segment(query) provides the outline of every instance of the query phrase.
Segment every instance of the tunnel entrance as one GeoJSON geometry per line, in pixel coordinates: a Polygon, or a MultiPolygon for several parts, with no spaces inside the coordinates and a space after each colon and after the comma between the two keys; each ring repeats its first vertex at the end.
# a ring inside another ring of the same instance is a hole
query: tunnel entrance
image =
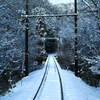
{"type": "Polygon", "coordinates": [[[57,52],[58,44],[58,42],[56,38],[48,38],[46,39],[45,40],[45,49],[47,53],[53,53],[57,52]]]}

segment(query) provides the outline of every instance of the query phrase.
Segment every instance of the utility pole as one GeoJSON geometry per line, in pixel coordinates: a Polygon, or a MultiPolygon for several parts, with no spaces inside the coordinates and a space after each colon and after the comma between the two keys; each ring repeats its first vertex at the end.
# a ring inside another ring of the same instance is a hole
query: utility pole
{"type": "MultiPolygon", "coordinates": [[[[28,35],[29,31],[28,33],[29,26],[28,23],[29,25],[29,21],[27,17],[26,17],[26,21],[25,26],[26,26],[25,33],[25,76],[28,76],[28,35]]],[[[26,16],[28,15],[29,15],[28,9],[29,3],[29,2],[30,1],[26,0],[26,16]]]]}
{"type": "MultiPolygon", "coordinates": [[[[75,76],[78,76],[78,44],[77,31],[77,19],[78,21],[77,16],[74,16],[75,24],[75,76]]],[[[77,15],[77,0],[74,0],[74,11],[77,15]]]]}

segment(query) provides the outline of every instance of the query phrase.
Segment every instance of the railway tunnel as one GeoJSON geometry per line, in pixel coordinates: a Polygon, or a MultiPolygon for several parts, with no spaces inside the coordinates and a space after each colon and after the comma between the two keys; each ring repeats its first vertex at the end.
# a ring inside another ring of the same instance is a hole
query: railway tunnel
{"type": "Polygon", "coordinates": [[[48,54],[52,53],[56,53],[58,48],[58,42],[57,38],[46,38],[45,41],[45,49],[48,54]]]}

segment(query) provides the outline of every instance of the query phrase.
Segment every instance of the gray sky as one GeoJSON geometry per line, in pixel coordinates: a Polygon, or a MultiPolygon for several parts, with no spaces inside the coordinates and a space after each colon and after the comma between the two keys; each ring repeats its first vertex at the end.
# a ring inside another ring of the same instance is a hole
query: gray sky
{"type": "Polygon", "coordinates": [[[74,0],[49,0],[50,2],[54,4],[65,3],[74,2],[74,0]]]}

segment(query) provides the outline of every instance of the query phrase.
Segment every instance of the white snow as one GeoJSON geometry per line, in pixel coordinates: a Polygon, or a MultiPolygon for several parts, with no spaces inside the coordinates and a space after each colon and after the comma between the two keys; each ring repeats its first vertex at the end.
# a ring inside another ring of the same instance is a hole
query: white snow
{"type": "MultiPolygon", "coordinates": [[[[75,76],[73,72],[64,70],[61,69],[58,63],[57,63],[59,68],[62,79],[63,84],[64,96],[64,100],[100,100],[100,88],[96,88],[89,86],[80,79],[81,78],[75,77],[75,76]]],[[[16,87],[12,89],[10,93],[8,93],[4,96],[2,96],[1,95],[0,100],[32,100],[37,89],[37,87],[38,87],[42,77],[43,77],[43,72],[44,74],[45,66],[43,69],[36,71],[32,72],[28,77],[23,78],[22,87],[21,85],[21,81],[19,81],[16,85],[16,87]]],[[[43,90],[42,88],[41,92],[38,97],[39,97],[38,100],[60,100],[60,93],[58,76],[57,76],[53,59],[53,56],[50,55],[49,57],[50,57],[48,73],[47,77],[46,82],[44,85],[43,90]]],[[[47,64],[47,61],[46,62],[47,64]]],[[[45,65],[46,67],[46,64],[45,65]]]]}

